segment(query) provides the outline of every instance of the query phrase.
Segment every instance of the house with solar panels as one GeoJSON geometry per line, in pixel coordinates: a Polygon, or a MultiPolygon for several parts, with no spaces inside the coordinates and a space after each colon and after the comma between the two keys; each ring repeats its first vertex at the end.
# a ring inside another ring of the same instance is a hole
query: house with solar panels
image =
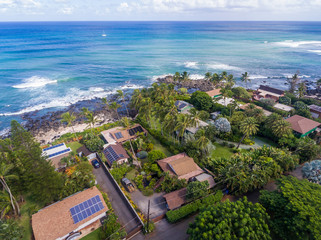
{"type": "Polygon", "coordinates": [[[68,156],[72,150],[63,143],[56,145],[46,148],[45,147],[42,151],[42,155],[46,157],[48,161],[50,160],[53,166],[58,170],[64,167],[65,167],[65,165],[60,163],[60,160],[63,158],[68,156]]]}
{"type": "Polygon", "coordinates": [[[36,213],[32,215],[32,228],[35,240],[73,240],[81,238],[85,236],[101,226],[101,219],[105,217],[108,210],[108,208],[99,190],[95,186],[70,196],[60,201],[46,207],[40,210],[36,213]]]}
{"type": "Polygon", "coordinates": [[[135,124],[135,125],[128,129],[126,129],[122,127],[117,127],[103,131],[102,130],[101,134],[105,143],[105,146],[103,147],[107,147],[109,144],[116,143],[123,143],[129,140],[137,138],[138,134],[143,133],[144,133],[146,136],[147,132],[140,124],[135,124]]]}
{"type": "Polygon", "coordinates": [[[179,100],[178,99],[175,103],[175,107],[176,106],[178,111],[181,113],[188,113],[188,111],[192,108],[193,108],[195,107],[191,104],[185,101],[179,100]]]}
{"type": "Polygon", "coordinates": [[[127,163],[129,158],[129,157],[126,151],[120,143],[115,143],[113,144],[109,144],[103,151],[104,154],[106,158],[107,162],[110,168],[114,163],[120,164],[127,163]]]}

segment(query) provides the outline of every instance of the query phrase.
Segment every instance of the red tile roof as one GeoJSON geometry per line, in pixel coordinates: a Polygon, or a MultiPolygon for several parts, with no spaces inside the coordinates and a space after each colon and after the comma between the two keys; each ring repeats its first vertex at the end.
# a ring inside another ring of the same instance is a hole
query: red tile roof
{"type": "Polygon", "coordinates": [[[221,95],[221,88],[217,88],[219,89],[215,89],[210,91],[205,92],[211,97],[215,97],[213,96],[221,95]]]}
{"type": "Polygon", "coordinates": [[[297,115],[295,115],[291,117],[286,119],[286,121],[290,123],[293,130],[299,133],[304,134],[319,126],[320,124],[320,123],[304,117],[297,115]]]}

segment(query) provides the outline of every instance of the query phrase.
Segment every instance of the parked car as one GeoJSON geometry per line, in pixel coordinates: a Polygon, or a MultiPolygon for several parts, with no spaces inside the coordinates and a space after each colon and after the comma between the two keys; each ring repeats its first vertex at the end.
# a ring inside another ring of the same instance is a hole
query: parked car
{"type": "Polygon", "coordinates": [[[131,192],[135,191],[135,189],[133,185],[130,181],[129,179],[125,178],[123,178],[122,181],[123,184],[127,190],[127,191],[131,193],[131,192]]]}
{"type": "Polygon", "coordinates": [[[98,160],[96,159],[95,159],[91,161],[91,165],[92,164],[94,168],[99,168],[100,166],[100,164],[98,160]]]}

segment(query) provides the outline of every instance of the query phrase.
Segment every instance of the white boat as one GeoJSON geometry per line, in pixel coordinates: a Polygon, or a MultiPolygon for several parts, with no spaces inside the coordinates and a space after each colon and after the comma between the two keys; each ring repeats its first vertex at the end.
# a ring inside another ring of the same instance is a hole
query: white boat
{"type": "Polygon", "coordinates": [[[106,37],[107,36],[103,30],[103,32],[102,37],[106,37]]]}

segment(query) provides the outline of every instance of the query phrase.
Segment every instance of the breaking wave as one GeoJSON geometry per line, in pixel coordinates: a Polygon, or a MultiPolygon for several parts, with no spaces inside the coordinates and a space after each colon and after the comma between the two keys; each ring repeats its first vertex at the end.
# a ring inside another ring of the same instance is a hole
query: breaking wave
{"type": "Polygon", "coordinates": [[[31,88],[35,88],[42,87],[48,84],[52,84],[57,83],[57,80],[53,80],[48,78],[36,76],[32,76],[32,77],[26,79],[20,84],[18,84],[11,87],[21,89],[31,88]]]}
{"type": "Polygon", "coordinates": [[[297,47],[310,45],[317,46],[321,46],[321,41],[298,41],[288,40],[284,40],[286,41],[279,42],[275,42],[274,44],[285,47],[297,48],[297,47]]]}
{"type": "Polygon", "coordinates": [[[206,64],[207,67],[213,69],[223,70],[227,70],[242,71],[242,69],[238,67],[229,65],[227,64],[219,63],[216,63],[212,64],[206,64]]]}
{"type": "Polygon", "coordinates": [[[184,65],[186,68],[190,68],[197,69],[200,68],[196,65],[198,65],[198,62],[190,61],[186,61],[188,62],[184,62],[184,65]]]}

